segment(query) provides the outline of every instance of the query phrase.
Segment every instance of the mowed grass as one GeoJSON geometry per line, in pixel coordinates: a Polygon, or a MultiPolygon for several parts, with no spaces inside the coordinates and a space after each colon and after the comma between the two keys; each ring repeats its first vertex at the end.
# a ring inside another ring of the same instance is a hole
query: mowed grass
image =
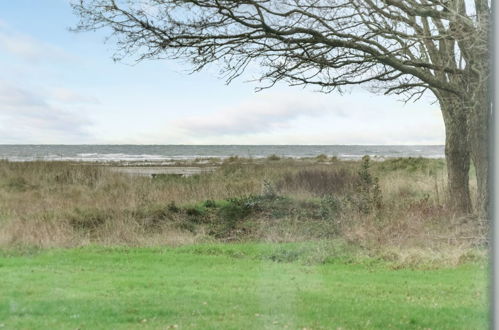
{"type": "Polygon", "coordinates": [[[468,262],[452,268],[420,269],[395,269],[385,261],[357,258],[349,259],[347,255],[328,253],[329,257],[318,262],[312,252],[316,243],[286,244],[248,243],[244,244],[206,244],[169,248],[147,248],[86,246],[81,248],[38,250],[32,253],[4,252],[0,259],[0,327],[7,329],[112,329],[315,329],[486,329],[488,325],[487,266],[485,261],[468,262]]]}

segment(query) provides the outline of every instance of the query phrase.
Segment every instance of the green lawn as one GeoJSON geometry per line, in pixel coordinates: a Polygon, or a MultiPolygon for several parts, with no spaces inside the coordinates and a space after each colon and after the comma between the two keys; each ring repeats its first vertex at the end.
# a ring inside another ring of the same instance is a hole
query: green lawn
{"type": "Polygon", "coordinates": [[[49,250],[29,254],[0,257],[0,328],[9,329],[123,329],[138,328],[165,329],[169,328],[190,329],[364,329],[484,329],[488,328],[487,269],[485,262],[462,265],[456,268],[426,270],[402,269],[394,270],[385,263],[364,261],[353,263],[344,258],[329,259],[324,263],[305,262],[299,258],[299,248],[266,244],[221,245],[201,245],[178,248],[113,248],[95,247],[49,250]]]}

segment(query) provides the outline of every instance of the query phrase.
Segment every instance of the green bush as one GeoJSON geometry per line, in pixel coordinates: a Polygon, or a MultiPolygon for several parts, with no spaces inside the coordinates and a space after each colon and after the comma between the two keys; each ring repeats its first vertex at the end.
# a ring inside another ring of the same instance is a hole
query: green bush
{"type": "Polygon", "coordinates": [[[228,199],[229,203],[223,206],[219,210],[219,215],[222,220],[227,224],[232,226],[240,220],[244,219],[246,217],[251,213],[253,206],[252,204],[248,203],[246,198],[234,198],[232,199],[228,199]]]}
{"type": "Polygon", "coordinates": [[[188,217],[188,220],[193,223],[203,223],[207,220],[205,216],[206,214],[206,210],[203,206],[198,205],[194,206],[185,208],[185,212],[188,217]]]}
{"type": "Polygon", "coordinates": [[[319,214],[320,212],[320,218],[325,219],[329,219],[340,211],[341,205],[340,201],[334,196],[332,195],[326,195],[321,198],[320,203],[319,214]]]}
{"type": "Polygon", "coordinates": [[[316,156],[316,160],[319,162],[324,162],[328,161],[328,156],[324,154],[319,154],[321,155],[316,156]]]}
{"type": "Polygon", "coordinates": [[[216,202],[213,200],[206,200],[203,204],[204,207],[209,208],[216,208],[217,206],[216,202]]]}
{"type": "Polygon", "coordinates": [[[362,159],[361,167],[358,173],[359,178],[359,182],[357,186],[357,205],[360,212],[367,214],[375,210],[380,210],[382,207],[382,193],[379,185],[379,181],[378,177],[372,176],[370,169],[370,157],[366,155],[362,159]]]}

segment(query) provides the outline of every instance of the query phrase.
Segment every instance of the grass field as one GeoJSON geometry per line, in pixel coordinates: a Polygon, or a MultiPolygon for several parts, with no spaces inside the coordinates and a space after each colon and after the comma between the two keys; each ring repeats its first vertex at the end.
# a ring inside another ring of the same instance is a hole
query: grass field
{"type": "Polygon", "coordinates": [[[425,269],[394,269],[388,263],[371,259],[351,263],[346,256],[330,254],[327,260],[316,262],[314,256],[316,244],[249,244],[215,244],[186,246],[178,248],[115,248],[91,247],[47,250],[21,255],[4,255],[0,260],[0,325],[7,329],[169,329],[416,329],[486,329],[488,324],[487,315],[487,271],[484,262],[467,263],[455,268],[425,269]]]}
{"type": "Polygon", "coordinates": [[[419,158],[395,159],[383,161],[341,161],[323,156],[309,159],[285,159],[274,156],[264,160],[231,158],[217,164],[215,171],[189,177],[170,175],[139,177],[113,172],[103,165],[59,162],[0,162],[0,329],[169,329],[454,329],[484,329],[488,327],[487,269],[488,229],[486,221],[475,216],[454,214],[447,206],[444,161],[419,158]]]}

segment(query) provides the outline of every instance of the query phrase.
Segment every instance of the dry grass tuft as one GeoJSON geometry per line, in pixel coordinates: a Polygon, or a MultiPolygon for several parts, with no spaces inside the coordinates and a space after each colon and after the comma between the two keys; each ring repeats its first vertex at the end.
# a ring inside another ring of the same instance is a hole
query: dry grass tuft
{"type": "Polygon", "coordinates": [[[328,169],[302,169],[295,173],[286,173],[277,185],[278,189],[290,193],[301,191],[306,191],[316,196],[320,196],[329,194],[334,195],[344,194],[347,192],[351,192],[358,183],[359,179],[355,172],[352,171],[345,168],[339,168],[334,170],[328,169]]]}

